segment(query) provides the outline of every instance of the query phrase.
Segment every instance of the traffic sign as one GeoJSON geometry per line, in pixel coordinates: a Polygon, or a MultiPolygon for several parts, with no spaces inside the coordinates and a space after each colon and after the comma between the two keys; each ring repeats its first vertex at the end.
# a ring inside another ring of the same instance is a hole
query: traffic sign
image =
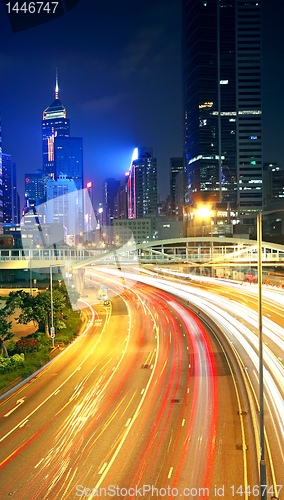
{"type": "Polygon", "coordinates": [[[51,338],[54,338],[55,336],[55,329],[56,328],[52,327],[50,329],[50,334],[51,338]]]}

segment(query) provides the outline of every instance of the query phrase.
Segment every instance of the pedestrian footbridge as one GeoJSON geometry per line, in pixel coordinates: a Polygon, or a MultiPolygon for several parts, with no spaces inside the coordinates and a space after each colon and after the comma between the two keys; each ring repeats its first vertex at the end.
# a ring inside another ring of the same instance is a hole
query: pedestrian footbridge
{"type": "MultiPolygon", "coordinates": [[[[255,240],[236,240],[232,238],[210,237],[182,238],[152,241],[148,243],[138,244],[127,244],[123,247],[101,248],[91,248],[78,249],[70,247],[58,248],[0,249],[0,269],[34,269],[54,267],[65,267],[77,269],[96,264],[112,264],[116,265],[125,264],[151,263],[155,264],[182,263],[194,266],[219,266],[223,264],[232,265],[255,265],[257,261],[257,245],[255,240]]],[[[284,245],[262,242],[262,257],[263,265],[284,264],[284,245]]]]}

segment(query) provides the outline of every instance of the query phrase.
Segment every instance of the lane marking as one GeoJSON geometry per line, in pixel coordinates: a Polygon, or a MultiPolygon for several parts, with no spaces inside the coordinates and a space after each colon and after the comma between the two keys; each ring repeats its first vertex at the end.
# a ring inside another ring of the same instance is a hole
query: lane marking
{"type": "Polygon", "coordinates": [[[28,421],[28,419],[26,420],[19,425],[19,428],[22,428],[28,421]]]}
{"type": "Polygon", "coordinates": [[[105,469],[107,465],[107,463],[104,463],[104,464],[98,473],[99,474],[101,475],[105,469]]]}
{"type": "Polygon", "coordinates": [[[125,426],[126,428],[128,426],[131,421],[131,418],[129,418],[125,426]]]}
{"type": "Polygon", "coordinates": [[[168,479],[170,479],[172,474],[173,468],[174,467],[171,467],[168,475],[168,479]]]}
{"type": "Polygon", "coordinates": [[[183,425],[184,427],[185,419],[183,419],[182,423],[182,427],[183,425]]]}
{"type": "Polygon", "coordinates": [[[24,398],[17,400],[16,405],[16,406],[9,411],[9,412],[4,415],[4,417],[7,417],[12,413],[24,403],[24,398]]]}
{"type": "Polygon", "coordinates": [[[145,389],[146,388],[143,388],[140,394],[142,395],[144,393],[145,389]]]}
{"type": "Polygon", "coordinates": [[[36,469],[44,460],[44,458],[42,458],[34,468],[36,469]]]}

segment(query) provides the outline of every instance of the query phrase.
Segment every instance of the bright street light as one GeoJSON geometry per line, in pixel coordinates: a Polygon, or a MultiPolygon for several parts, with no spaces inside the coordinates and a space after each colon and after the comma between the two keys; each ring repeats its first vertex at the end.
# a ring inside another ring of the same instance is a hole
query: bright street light
{"type": "Polygon", "coordinates": [[[209,208],[210,207],[205,206],[201,206],[200,208],[195,211],[195,214],[201,218],[209,218],[213,215],[209,208]]]}

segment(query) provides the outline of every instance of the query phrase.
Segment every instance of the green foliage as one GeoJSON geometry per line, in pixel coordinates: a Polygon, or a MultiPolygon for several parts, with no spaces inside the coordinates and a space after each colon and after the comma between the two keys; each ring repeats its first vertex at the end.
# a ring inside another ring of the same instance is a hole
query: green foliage
{"type": "Polygon", "coordinates": [[[23,353],[21,354],[16,354],[11,357],[6,358],[1,355],[0,356],[0,373],[4,373],[8,371],[15,369],[13,368],[18,368],[19,366],[24,364],[25,358],[23,353]]]}
{"type": "Polygon", "coordinates": [[[18,342],[17,340],[15,347],[15,351],[16,353],[20,353],[25,352],[23,353],[32,352],[38,350],[40,344],[39,344],[38,340],[34,338],[30,338],[22,337],[18,342]]]}
{"type": "Polygon", "coordinates": [[[14,340],[10,340],[8,345],[7,348],[8,355],[11,356],[15,353],[15,348],[16,342],[14,340]]]}
{"type": "Polygon", "coordinates": [[[60,331],[60,333],[57,333],[55,338],[55,342],[63,342],[64,344],[68,344],[78,332],[81,324],[80,315],[77,311],[70,311],[70,313],[68,316],[68,320],[65,328],[60,331]]]}
{"type": "Polygon", "coordinates": [[[65,306],[72,306],[72,304],[76,304],[80,297],[80,293],[74,288],[70,287],[72,286],[66,286],[63,282],[60,286],[56,284],[53,288],[54,291],[57,291],[63,295],[65,299],[65,306]]]}
{"type": "Polygon", "coordinates": [[[8,356],[6,348],[4,344],[5,341],[13,339],[14,333],[10,331],[12,323],[12,322],[7,321],[5,308],[4,308],[0,310],[0,352],[3,352],[3,356],[6,357],[8,356]]]}
{"type": "MultiPolygon", "coordinates": [[[[21,290],[14,292],[10,292],[9,297],[4,309],[6,314],[12,314],[16,308],[20,308],[21,310],[20,314],[17,319],[17,323],[26,324],[32,321],[36,322],[39,325],[45,324],[49,321],[51,313],[51,295],[50,290],[44,291],[33,297],[28,293],[21,290]]],[[[57,289],[53,289],[53,313],[56,322],[56,316],[63,307],[66,301],[65,296],[57,289]]]]}

